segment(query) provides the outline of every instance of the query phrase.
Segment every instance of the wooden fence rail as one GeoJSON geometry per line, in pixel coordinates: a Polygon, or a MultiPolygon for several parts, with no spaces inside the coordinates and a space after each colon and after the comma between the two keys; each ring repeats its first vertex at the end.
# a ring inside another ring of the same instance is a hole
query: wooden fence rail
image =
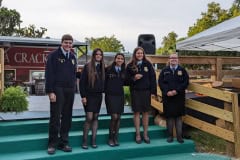
{"type": "MultiPolygon", "coordinates": [[[[236,65],[240,66],[240,57],[224,57],[204,56],[181,56],[180,55],[179,60],[181,64],[194,65],[198,64],[199,65],[209,65],[211,66],[210,69],[206,70],[201,69],[195,70],[188,70],[188,72],[191,77],[196,76],[211,76],[211,81],[221,81],[224,76],[236,76],[240,77],[240,67],[239,69],[233,70],[230,68],[226,69],[222,69],[224,68],[224,65],[236,65]]],[[[151,60],[152,63],[159,64],[166,64],[168,60],[168,57],[166,56],[161,56],[151,55],[146,56],[151,60]]]]}

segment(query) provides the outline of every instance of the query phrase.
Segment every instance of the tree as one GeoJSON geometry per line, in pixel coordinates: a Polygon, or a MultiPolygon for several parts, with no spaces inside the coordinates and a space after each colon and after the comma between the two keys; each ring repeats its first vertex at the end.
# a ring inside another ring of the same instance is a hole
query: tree
{"type": "Polygon", "coordinates": [[[17,36],[31,37],[34,38],[40,38],[44,35],[47,30],[46,28],[40,27],[40,29],[36,29],[35,25],[32,24],[27,27],[21,28],[17,31],[17,36]]]}
{"type": "Polygon", "coordinates": [[[157,48],[157,53],[160,54],[170,54],[176,51],[176,40],[178,36],[175,32],[171,31],[173,32],[168,33],[168,35],[164,37],[163,36],[163,40],[161,44],[163,45],[163,47],[158,49],[157,48]]]}
{"type": "Polygon", "coordinates": [[[89,42],[90,46],[91,51],[92,50],[96,48],[100,48],[105,52],[120,52],[125,50],[124,47],[119,40],[116,39],[114,35],[110,36],[112,37],[106,37],[106,36],[98,38],[92,38],[94,37],[89,38],[85,38],[85,40],[89,42]]]}
{"type": "Polygon", "coordinates": [[[235,17],[240,15],[240,0],[235,0],[232,6],[229,10],[229,16],[231,17],[235,17]]]}
{"type": "Polygon", "coordinates": [[[1,7],[2,0],[0,0],[0,35],[3,36],[14,36],[31,37],[35,37],[40,38],[46,33],[47,29],[42,27],[39,28],[41,29],[38,29],[32,24],[27,27],[25,27],[21,28],[21,22],[22,24],[20,13],[18,12],[14,9],[9,9],[5,7],[1,7]]]}
{"type": "Polygon", "coordinates": [[[10,36],[17,32],[20,27],[20,25],[22,21],[20,19],[20,13],[15,10],[16,9],[12,10],[4,7],[1,7],[0,10],[0,35],[5,36],[10,36]]]}
{"type": "Polygon", "coordinates": [[[189,27],[188,36],[190,37],[209,28],[218,24],[226,20],[230,17],[227,11],[228,10],[221,9],[220,4],[218,3],[213,2],[208,4],[208,8],[207,12],[203,12],[201,13],[202,17],[199,19],[197,19],[197,21],[193,26],[189,27]]]}

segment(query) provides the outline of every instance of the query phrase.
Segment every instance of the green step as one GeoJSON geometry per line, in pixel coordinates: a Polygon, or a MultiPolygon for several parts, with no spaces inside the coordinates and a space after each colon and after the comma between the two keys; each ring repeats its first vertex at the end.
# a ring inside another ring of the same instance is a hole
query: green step
{"type": "MultiPolygon", "coordinates": [[[[1,153],[9,153],[22,152],[27,151],[42,150],[46,149],[47,144],[48,140],[48,134],[46,133],[40,133],[36,134],[31,134],[21,135],[1,136],[0,139],[0,149],[1,153]]],[[[119,135],[119,141],[120,143],[130,141],[128,142],[132,142],[134,141],[135,133],[135,129],[132,127],[127,127],[123,128],[120,128],[119,135]]],[[[167,129],[157,126],[149,126],[149,132],[148,132],[151,139],[159,139],[165,137],[165,130],[167,129]]],[[[70,132],[69,138],[71,146],[73,147],[77,147],[81,145],[82,135],[82,131],[78,130],[80,131],[74,131],[70,132]]],[[[100,129],[98,130],[97,139],[97,144],[106,144],[108,137],[108,133],[109,133],[108,129],[100,129]]],[[[90,142],[90,137],[91,133],[89,133],[89,140],[90,142]]]]}
{"type": "MultiPolygon", "coordinates": [[[[44,133],[48,132],[48,124],[49,120],[25,120],[23,121],[14,121],[4,122],[0,122],[0,136],[3,136],[19,134],[29,134],[40,133],[44,133]]],[[[73,118],[72,121],[72,126],[71,131],[75,131],[82,130],[85,118],[83,117],[79,118],[73,118]]],[[[132,127],[134,126],[133,121],[133,115],[129,114],[131,115],[122,115],[121,118],[121,127],[132,127]]],[[[99,116],[99,128],[108,128],[109,126],[110,120],[110,116],[99,116]]],[[[150,117],[149,122],[150,125],[154,124],[154,122],[153,117],[150,117]]]]}
{"type": "Polygon", "coordinates": [[[96,159],[109,160],[121,160],[135,158],[164,155],[168,154],[181,153],[190,153],[194,152],[194,144],[191,140],[187,140],[182,144],[176,143],[178,142],[168,143],[167,144],[166,139],[162,139],[158,138],[159,139],[152,139],[150,144],[141,143],[143,144],[137,144],[133,141],[123,142],[117,147],[111,147],[106,144],[98,144],[98,148],[94,149],[90,148],[86,150],[81,149],[80,146],[73,148],[73,152],[69,153],[65,153],[61,151],[57,150],[56,154],[52,155],[47,155],[46,150],[42,150],[23,152],[21,153],[3,154],[0,155],[0,160],[23,160],[21,159],[30,160],[63,160],[61,159],[68,160],[92,160],[96,159]]]}
{"type": "Polygon", "coordinates": [[[160,159],[165,160],[184,160],[182,159],[187,160],[231,160],[231,158],[226,156],[218,155],[214,154],[200,153],[183,153],[185,154],[181,153],[183,154],[177,154],[165,155],[153,156],[136,158],[124,159],[127,160],[159,160],[157,159],[162,160],[160,159]]]}

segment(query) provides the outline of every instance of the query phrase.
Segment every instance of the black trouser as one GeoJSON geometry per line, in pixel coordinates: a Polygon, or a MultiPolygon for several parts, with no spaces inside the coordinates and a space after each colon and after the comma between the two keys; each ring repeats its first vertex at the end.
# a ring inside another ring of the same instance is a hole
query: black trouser
{"type": "Polygon", "coordinates": [[[50,112],[49,131],[49,138],[48,145],[55,146],[59,144],[60,145],[64,145],[68,144],[68,137],[69,131],[71,127],[72,117],[72,111],[74,100],[74,98],[75,88],[70,88],[56,87],[55,91],[56,97],[56,102],[50,102],[50,112]],[[60,137],[57,136],[61,135],[60,136],[60,137]]]}

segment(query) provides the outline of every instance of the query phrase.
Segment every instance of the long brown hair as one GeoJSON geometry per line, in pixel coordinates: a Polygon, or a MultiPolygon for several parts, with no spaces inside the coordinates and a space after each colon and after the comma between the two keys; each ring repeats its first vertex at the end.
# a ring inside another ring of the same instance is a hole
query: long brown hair
{"type": "Polygon", "coordinates": [[[95,64],[96,62],[96,54],[99,50],[101,52],[102,56],[102,58],[100,62],[101,71],[101,75],[99,76],[102,76],[98,78],[101,78],[103,81],[105,78],[105,65],[104,61],[103,52],[100,48],[96,48],[95,50],[94,48],[91,59],[88,63],[88,82],[92,88],[93,86],[94,88],[94,84],[96,80],[96,71],[97,73],[95,64]]]}
{"type": "Polygon", "coordinates": [[[147,61],[151,63],[146,57],[145,54],[146,56],[146,54],[143,48],[141,47],[136,47],[133,52],[133,53],[132,57],[129,63],[130,65],[131,63],[133,67],[136,67],[137,65],[137,61],[138,61],[136,57],[136,54],[138,50],[142,50],[143,52],[143,61],[147,61]]]}

